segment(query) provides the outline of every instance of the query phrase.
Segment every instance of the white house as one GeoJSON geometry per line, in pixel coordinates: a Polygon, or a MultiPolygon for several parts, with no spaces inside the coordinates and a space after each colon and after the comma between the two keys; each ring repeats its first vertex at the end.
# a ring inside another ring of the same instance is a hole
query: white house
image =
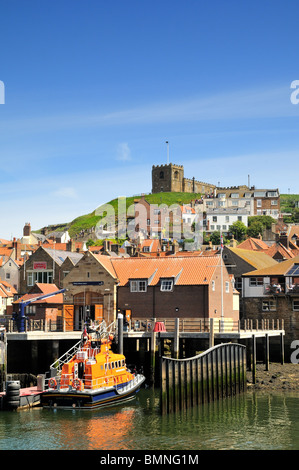
{"type": "Polygon", "coordinates": [[[248,226],[248,219],[249,213],[246,209],[242,208],[232,208],[218,208],[207,210],[206,217],[206,232],[211,233],[215,231],[221,231],[225,234],[229,233],[229,227],[235,222],[239,221],[243,222],[246,227],[248,226]]]}

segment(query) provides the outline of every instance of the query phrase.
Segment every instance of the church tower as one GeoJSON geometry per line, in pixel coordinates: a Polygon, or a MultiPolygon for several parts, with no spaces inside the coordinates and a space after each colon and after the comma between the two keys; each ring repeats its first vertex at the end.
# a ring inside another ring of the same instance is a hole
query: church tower
{"type": "Polygon", "coordinates": [[[167,192],[183,192],[184,173],[184,169],[182,165],[177,165],[170,163],[171,164],[152,166],[152,193],[167,192]]]}

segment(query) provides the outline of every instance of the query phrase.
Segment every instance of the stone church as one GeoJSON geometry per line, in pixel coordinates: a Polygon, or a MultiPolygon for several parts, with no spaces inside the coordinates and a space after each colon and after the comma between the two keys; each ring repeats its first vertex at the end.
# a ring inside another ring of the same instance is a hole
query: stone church
{"type": "Polygon", "coordinates": [[[185,192],[190,193],[213,194],[216,186],[212,184],[196,181],[194,177],[192,179],[188,179],[184,177],[184,169],[182,165],[171,164],[159,165],[152,167],[152,193],[167,192],[185,192]]]}

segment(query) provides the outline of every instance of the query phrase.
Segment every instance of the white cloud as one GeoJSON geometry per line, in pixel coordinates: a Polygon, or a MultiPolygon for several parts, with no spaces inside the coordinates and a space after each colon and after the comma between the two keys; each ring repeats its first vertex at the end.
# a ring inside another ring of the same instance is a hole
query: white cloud
{"type": "Polygon", "coordinates": [[[247,119],[289,117],[298,117],[298,106],[291,105],[289,83],[282,87],[266,87],[258,89],[243,89],[212,94],[208,96],[195,96],[182,100],[172,100],[165,102],[159,102],[129,109],[117,110],[107,113],[92,113],[88,111],[63,115],[31,117],[12,120],[7,119],[1,123],[1,128],[4,132],[11,131],[34,132],[84,128],[95,128],[107,126],[114,126],[136,124],[153,124],[215,120],[224,119],[247,119]]]}
{"type": "Polygon", "coordinates": [[[131,160],[131,151],[129,147],[128,143],[124,142],[122,143],[120,143],[117,148],[117,160],[123,161],[127,161],[131,160]]]}
{"type": "Polygon", "coordinates": [[[61,197],[62,198],[75,199],[79,196],[78,195],[76,191],[73,187],[64,187],[60,188],[55,191],[52,192],[53,196],[61,197]]]}

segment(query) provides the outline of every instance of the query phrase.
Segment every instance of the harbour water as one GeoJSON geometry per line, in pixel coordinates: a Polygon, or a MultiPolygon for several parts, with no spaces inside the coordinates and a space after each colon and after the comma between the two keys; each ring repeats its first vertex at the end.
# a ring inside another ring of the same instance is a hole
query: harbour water
{"type": "Polygon", "coordinates": [[[189,451],[212,450],[299,450],[299,392],[256,393],[250,392],[220,401],[211,403],[171,415],[161,416],[159,409],[159,390],[142,389],[135,400],[120,405],[95,411],[85,411],[78,409],[69,411],[35,408],[24,411],[0,411],[0,449],[12,451],[17,450],[72,450],[133,451],[156,450],[165,451],[184,450],[189,451]]]}

